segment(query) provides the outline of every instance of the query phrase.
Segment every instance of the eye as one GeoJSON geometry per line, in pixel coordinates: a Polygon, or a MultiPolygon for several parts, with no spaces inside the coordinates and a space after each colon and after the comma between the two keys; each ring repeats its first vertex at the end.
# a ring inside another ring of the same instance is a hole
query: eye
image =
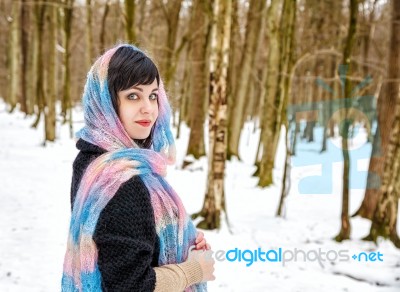
{"type": "Polygon", "coordinates": [[[152,93],[149,97],[150,100],[157,100],[158,98],[158,94],[154,93],[152,93]]]}
{"type": "Polygon", "coordinates": [[[137,100],[138,98],[137,94],[133,93],[132,93],[128,95],[128,99],[131,100],[137,100]]]}

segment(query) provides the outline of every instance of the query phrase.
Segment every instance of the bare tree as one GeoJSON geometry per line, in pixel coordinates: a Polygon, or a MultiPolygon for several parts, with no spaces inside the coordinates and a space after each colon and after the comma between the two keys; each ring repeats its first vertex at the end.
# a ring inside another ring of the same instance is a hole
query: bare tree
{"type": "Polygon", "coordinates": [[[207,82],[206,78],[208,77],[206,64],[207,56],[206,57],[208,43],[207,45],[208,9],[206,1],[194,0],[193,5],[190,26],[190,30],[194,36],[190,45],[190,51],[191,83],[191,91],[189,99],[190,105],[190,115],[189,119],[190,123],[190,134],[187,155],[192,155],[197,159],[200,157],[205,155],[204,134],[205,109],[204,105],[207,97],[207,82]]]}
{"type": "Polygon", "coordinates": [[[62,0],[62,4],[63,4],[61,21],[62,23],[64,52],[63,57],[63,89],[61,114],[63,118],[63,123],[70,121],[70,126],[72,129],[72,114],[71,89],[71,73],[70,60],[71,50],[70,46],[71,38],[72,25],[73,15],[73,10],[74,0],[62,0]],[[68,110],[70,113],[69,119],[67,119],[68,110]]]}
{"type": "Polygon", "coordinates": [[[105,45],[106,29],[106,23],[107,17],[109,13],[110,7],[110,0],[107,0],[104,6],[104,11],[102,17],[100,33],[100,49],[103,50],[105,49],[105,45]]]}
{"type": "Polygon", "coordinates": [[[359,215],[364,218],[372,219],[381,194],[381,190],[380,186],[384,170],[384,164],[386,159],[391,132],[394,119],[394,115],[388,114],[395,106],[399,90],[400,68],[399,59],[400,61],[400,34],[398,33],[400,30],[399,13],[400,5],[398,0],[393,0],[392,20],[391,29],[390,45],[387,72],[387,78],[390,80],[384,84],[378,99],[378,127],[373,142],[373,148],[371,154],[366,187],[365,196],[361,206],[354,216],[359,215]]]}
{"type": "Polygon", "coordinates": [[[33,23],[31,30],[31,34],[29,38],[29,46],[30,50],[28,50],[28,59],[27,57],[28,65],[28,74],[29,78],[27,80],[27,94],[29,101],[28,105],[30,113],[37,113],[37,81],[38,77],[37,75],[38,57],[39,51],[38,34],[38,30],[36,12],[37,8],[35,4],[32,8],[30,12],[31,19],[31,23],[33,23]]]}
{"type": "MultiPolygon", "coordinates": [[[[58,26],[57,11],[57,5],[52,5],[48,7],[47,12],[46,22],[49,29],[49,37],[47,42],[48,46],[48,56],[46,82],[47,83],[46,90],[46,101],[44,110],[45,120],[45,141],[54,141],[56,137],[56,108],[55,106],[57,93],[56,92],[57,85],[56,84],[56,55],[57,33],[58,26]]],[[[53,2],[53,4],[57,4],[57,2],[53,2]]]]}
{"type": "Polygon", "coordinates": [[[31,55],[34,59],[33,63],[34,65],[33,70],[33,74],[36,78],[36,82],[35,87],[36,91],[35,93],[36,97],[37,113],[36,111],[37,116],[32,126],[36,128],[39,123],[44,107],[45,100],[44,83],[43,57],[44,53],[43,51],[44,45],[43,39],[46,5],[40,1],[36,0],[34,8],[34,20],[35,24],[34,27],[35,33],[34,31],[33,49],[36,54],[31,55]]]}
{"type": "MultiPolygon", "coordinates": [[[[380,121],[386,116],[391,116],[387,114],[389,105],[394,106],[396,110],[391,125],[385,124],[380,124],[382,139],[385,137],[389,140],[384,157],[384,170],[381,177],[382,183],[376,196],[378,199],[374,212],[370,233],[365,239],[376,241],[379,236],[390,239],[396,247],[400,248],[400,240],[397,233],[396,227],[397,223],[398,203],[400,196],[400,92],[398,79],[400,76],[400,37],[399,33],[400,25],[400,0],[392,0],[392,20],[389,59],[388,74],[388,78],[397,78],[389,81],[386,93],[387,95],[379,107],[380,121]],[[392,105],[394,101],[397,105],[392,105]]],[[[387,118],[383,121],[387,124],[387,118]]]]}
{"type": "MultiPolygon", "coordinates": [[[[286,147],[284,170],[282,181],[282,187],[280,200],[277,212],[277,216],[282,216],[285,199],[290,189],[290,158],[291,154],[290,149],[290,144],[288,140],[289,134],[289,125],[286,110],[288,101],[292,86],[293,78],[293,57],[295,49],[295,35],[296,11],[296,0],[287,0],[287,6],[283,16],[285,18],[284,25],[287,29],[287,33],[284,41],[282,53],[284,60],[283,67],[285,75],[289,76],[292,78],[287,77],[283,79],[282,86],[280,91],[282,95],[282,105],[277,109],[279,109],[277,121],[278,125],[283,125],[285,128],[285,137],[286,147]]],[[[279,133],[278,129],[274,130],[279,133]]],[[[277,141],[273,142],[277,144],[277,141]]]]}
{"type": "Polygon", "coordinates": [[[279,72],[280,52],[280,15],[279,10],[284,1],[280,0],[272,0],[268,9],[267,20],[267,26],[269,38],[269,48],[267,60],[267,73],[265,83],[265,89],[263,107],[261,117],[261,128],[260,141],[263,149],[261,161],[259,164],[259,175],[260,179],[258,185],[261,186],[269,186],[272,182],[272,170],[274,166],[274,155],[271,154],[268,149],[273,140],[273,123],[276,115],[275,102],[276,95],[278,91],[278,84],[279,80],[278,76],[279,72]]]}
{"type": "Polygon", "coordinates": [[[166,21],[167,27],[166,44],[163,56],[162,69],[164,73],[164,78],[165,86],[171,90],[174,88],[174,84],[171,84],[171,81],[175,74],[176,68],[176,64],[179,54],[175,54],[179,52],[175,50],[178,28],[179,16],[181,9],[182,4],[182,0],[169,0],[166,4],[160,0],[160,3],[164,17],[166,21]]]}
{"type": "Polygon", "coordinates": [[[27,89],[28,91],[28,68],[29,48],[28,50],[29,42],[29,35],[30,31],[29,27],[30,13],[30,9],[28,5],[26,5],[26,0],[23,0],[21,3],[20,21],[21,33],[20,46],[21,44],[21,75],[20,98],[21,110],[27,114],[33,114],[33,107],[28,104],[32,102],[33,98],[28,98],[27,89]]]}
{"type": "MultiPolygon", "coordinates": [[[[125,0],[124,3],[124,13],[123,11],[124,17],[125,33],[125,37],[127,42],[135,44],[136,42],[135,15],[136,7],[135,0],[125,0]]],[[[107,8],[107,3],[106,6],[107,8]]]]}
{"type": "MultiPolygon", "coordinates": [[[[240,33],[239,8],[239,4],[240,0],[232,0],[232,14],[231,33],[231,37],[229,55],[228,80],[227,84],[228,108],[228,125],[231,124],[230,119],[233,118],[232,115],[233,108],[236,102],[235,97],[235,86],[238,73],[241,54],[242,46],[242,37],[240,33]]],[[[228,141],[229,139],[229,125],[228,127],[228,141]]]]}
{"type": "Polygon", "coordinates": [[[346,42],[344,48],[342,65],[344,69],[339,72],[344,83],[344,110],[342,136],[342,149],[344,165],[343,168],[343,185],[342,196],[341,229],[339,233],[335,238],[336,241],[341,241],[350,238],[351,227],[350,224],[348,211],[349,205],[350,162],[349,147],[348,142],[349,128],[351,124],[350,119],[349,112],[351,105],[351,94],[352,88],[350,80],[347,80],[347,75],[349,75],[351,71],[351,65],[352,51],[354,44],[357,25],[358,7],[358,0],[350,0],[350,13],[348,31],[346,42]]]}
{"type": "Polygon", "coordinates": [[[8,102],[10,106],[10,113],[14,110],[17,104],[19,94],[20,72],[19,73],[20,65],[20,14],[21,12],[20,7],[21,3],[18,1],[13,1],[12,4],[10,36],[9,57],[9,70],[10,74],[9,87],[8,102]]]}
{"type": "Polygon", "coordinates": [[[227,105],[226,86],[227,73],[229,57],[228,52],[230,40],[232,5],[232,0],[217,0],[213,3],[214,13],[214,21],[212,29],[211,42],[210,71],[210,91],[209,114],[209,161],[207,190],[202,211],[192,216],[196,217],[199,215],[204,218],[197,226],[204,229],[220,229],[220,217],[223,211],[225,211],[224,178],[226,154],[226,133],[227,129],[226,120],[227,105]]]}
{"type": "Polygon", "coordinates": [[[93,35],[92,28],[93,24],[92,15],[92,0],[86,0],[86,22],[85,29],[86,35],[85,33],[86,39],[86,68],[88,69],[91,67],[93,55],[93,35]]]}
{"type": "Polygon", "coordinates": [[[364,239],[368,240],[372,240],[376,243],[379,236],[390,239],[396,247],[400,248],[400,240],[396,230],[397,224],[398,203],[399,201],[400,195],[400,92],[398,95],[397,101],[395,118],[393,122],[388,150],[384,168],[383,181],[380,189],[381,193],[374,214],[369,235],[364,239]]]}
{"type": "Polygon", "coordinates": [[[251,0],[247,17],[246,34],[242,56],[240,64],[240,68],[236,82],[235,89],[235,104],[231,111],[232,118],[230,118],[228,142],[228,159],[231,156],[235,156],[239,157],[239,143],[240,135],[244,119],[243,115],[248,86],[249,84],[256,53],[258,41],[261,36],[260,34],[262,30],[260,29],[266,1],[251,0]]]}

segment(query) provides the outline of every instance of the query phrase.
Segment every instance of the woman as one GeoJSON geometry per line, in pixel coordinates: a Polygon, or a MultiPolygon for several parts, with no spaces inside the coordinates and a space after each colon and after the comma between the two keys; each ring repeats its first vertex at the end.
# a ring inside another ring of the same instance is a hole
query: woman
{"type": "Polygon", "coordinates": [[[201,232],[197,232],[185,210],[179,197],[164,178],[167,165],[175,162],[174,140],[170,128],[170,108],[156,65],[141,51],[132,45],[119,45],[109,50],[94,63],[88,75],[83,96],[85,126],[77,133],[79,153],[74,161],[71,194],[72,213],[62,281],[62,291],[207,291],[206,281],[214,280],[214,260],[209,257],[211,251],[201,232]]]}

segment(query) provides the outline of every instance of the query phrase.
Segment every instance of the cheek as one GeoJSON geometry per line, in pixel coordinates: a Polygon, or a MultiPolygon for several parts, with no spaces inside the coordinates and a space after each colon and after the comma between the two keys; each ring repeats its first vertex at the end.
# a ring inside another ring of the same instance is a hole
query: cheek
{"type": "Polygon", "coordinates": [[[128,116],[126,110],[120,109],[119,114],[119,118],[122,124],[125,125],[126,125],[127,119],[129,118],[129,114],[128,116]]]}
{"type": "Polygon", "coordinates": [[[158,104],[157,104],[154,109],[154,113],[153,111],[154,115],[154,117],[157,118],[159,113],[159,111],[158,104]]]}

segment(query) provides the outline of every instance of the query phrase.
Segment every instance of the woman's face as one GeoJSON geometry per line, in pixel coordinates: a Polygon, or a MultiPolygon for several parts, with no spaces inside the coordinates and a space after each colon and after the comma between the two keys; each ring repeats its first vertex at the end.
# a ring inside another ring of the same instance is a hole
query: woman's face
{"type": "Polygon", "coordinates": [[[152,128],[158,116],[158,86],[156,78],[151,85],[136,85],[128,89],[120,91],[118,93],[119,105],[118,103],[119,117],[123,125],[129,136],[133,139],[146,139],[150,134],[152,128]]]}

